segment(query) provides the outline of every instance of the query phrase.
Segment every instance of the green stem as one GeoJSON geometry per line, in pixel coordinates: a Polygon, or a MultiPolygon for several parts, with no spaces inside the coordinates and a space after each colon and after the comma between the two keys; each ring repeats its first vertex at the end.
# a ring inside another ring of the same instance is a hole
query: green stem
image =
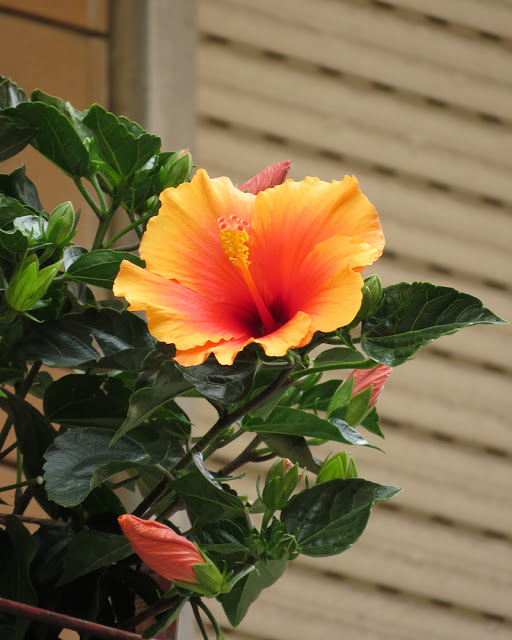
{"type": "Polygon", "coordinates": [[[194,601],[191,604],[193,612],[195,618],[203,639],[204,640],[208,640],[208,636],[200,615],[197,603],[198,602],[194,601]]]}
{"type": "Polygon", "coordinates": [[[106,214],[108,210],[104,197],[103,193],[99,184],[98,178],[96,174],[95,174],[89,179],[94,188],[98,196],[100,202],[102,213],[106,214]]]}
{"type": "Polygon", "coordinates": [[[103,219],[98,226],[91,250],[96,250],[102,248],[104,239],[113,217],[115,213],[115,209],[111,208],[105,215],[103,219]]]}
{"type": "Polygon", "coordinates": [[[18,446],[18,442],[16,441],[0,453],[0,460],[4,458],[18,446]]]}
{"type": "Polygon", "coordinates": [[[222,632],[219,624],[207,606],[200,599],[194,600],[194,601],[199,608],[205,613],[213,627],[216,635],[216,640],[225,640],[225,636],[222,632]]]}
{"type": "Polygon", "coordinates": [[[366,361],[332,363],[321,365],[304,370],[292,373],[290,377],[294,381],[300,378],[321,372],[333,370],[360,369],[371,369],[378,365],[379,363],[372,360],[365,360],[366,361]]]}
{"type": "Polygon", "coordinates": [[[275,510],[273,510],[267,507],[264,513],[262,521],[261,530],[261,531],[265,531],[266,530],[275,510]]]}
{"type": "Polygon", "coordinates": [[[247,462],[251,461],[254,451],[262,441],[261,437],[257,434],[254,438],[240,454],[229,463],[224,466],[219,472],[223,476],[228,476],[234,471],[247,462]]]}
{"type": "MultiPolygon", "coordinates": [[[[211,428],[185,455],[172,470],[172,474],[176,476],[176,472],[186,469],[193,460],[193,455],[197,453],[201,453],[208,448],[235,422],[240,419],[249,412],[266,401],[275,393],[288,383],[291,384],[289,377],[290,370],[286,370],[281,373],[273,382],[272,384],[246,403],[229,414],[220,416],[218,420],[211,428]]],[[[169,480],[164,477],[158,484],[135,509],[131,514],[141,518],[149,509],[162,495],[166,491],[169,480]]]]}
{"type": "Polygon", "coordinates": [[[97,203],[93,200],[91,196],[79,178],[75,178],[74,182],[77,187],[82,195],[89,205],[97,217],[100,219],[102,218],[102,211],[98,207],[97,203]]]}
{"type": "Polygon", "coordinates": [[[155,214],[147,214],[135,220],[129,225],[106,241],[103,248],[108,248],[116,241],[130,231],[149,220],[155,214]]]}
{"type": "Polygon", "coordinates": [[[29,480],[17,482],[17,483],[1,487],[0,488],[0,492],[9,491],[7,490],[18,489],[27,486],[34,485],[38,485],[42,484],[43,480],[44,479],[40,476],[29,480]]]}

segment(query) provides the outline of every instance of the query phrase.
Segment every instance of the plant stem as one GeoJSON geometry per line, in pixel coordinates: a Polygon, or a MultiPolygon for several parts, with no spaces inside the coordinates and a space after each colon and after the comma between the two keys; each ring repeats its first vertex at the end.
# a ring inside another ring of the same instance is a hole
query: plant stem
{"type": "MultiPolygon", "coordinates": [[[[117,233],[107,241],[106,241],[103,248],[109,248],[114,242],[133,229],[135,229],[142,224],[151,218],[155,214],[151,213],[152,214],[147,214],[135,220],[130,217],[132,219],[132,223],[117,233]]],[[[141,237],[139,234],[139,238],[141,237]]]]}
{"type": "Polygon", "coordinates": [[[217,640],[225,640],[225,637],[221,630],[221,629],[217,621],[207,606],[198,598],[195,602],[199,608],[201,608],[208,618],[213,627],[216,634],[217,640]]]}
{"type": "MultiPolygon", "coordinates": [[[[68,526],[66,522],[56,520],[40,518],[28,516],[20,515],[16,514],[16,517],[23,522],[30,524],[34,524],[42,526],[68,526]]],[[[6,523],[8,516],[4,514],[0,514],[0,522],[6,523]]]]}
{"type": "Polygon", "coordinates": [[[4,424],[0,433],[0,449],[3,447],[7,438],[11,428],[13,425],[13,421],[11,417],[9,416],[6,420],[4,424]]]}
{"type": "Polygon", "coordinates": [[[100,200],[101,209],[103,213],[107,213],[108,209],[104,197],[103,193],[99,184],[98,178],[96,174],[95,174],[89,179],[94,188],[98,196],[99,202],[100,200]]]}
{"type": "Polygon", "coordinates": [[[31,500],[33,496],[33,491],[32,486],[28,486],[23,493],[19,497],[15,498],[13,514],[16,515],[23,515],[31,500]]]}
{"type": "Polygon", "coordinates": [[[94,201],[89,193],[82,183],[80,178],[75,178],[74,182],[77,187],[82,195],[89,205],[97,217],[100,219],[102,218],[102,211],[98,207],[95,201],[94,201]]]}
{"type": "Polygon", "coordinates": [[[92,622],[17,602],[0,597],[0,611],[12,615],[35,620],[39,623],[52,626],[69,629],[82,633],[90,634],[95,637],[107,640],[141,640],[141,636],[127,631],[124,631],[92,622]]]}
{"type": "Polygon", "coordinates": [[[292,373],[290,377],[294,381],[300,378],[321,372],[333,370],[356,369],[371,369],[378,365],[378,362],[371,360],[364,360],[366,361],[348,362],[328,363],[292,373]]]}
{"type": "Polygon", "coordinates": [[[28,480],[18,482],[14,484],[0,487],[0,492],[6,491],[36,484],[38,485],[42,484],[43,480],[41,476],[28,480]]]}
{"type": "MultiPolygon", "coordinates": [[[[201,453],[206,449],[228,428],[235,422],[240,419],[247,413],[260,405],[267,400],[275,393],[288,383],[291,384],[289,377],[290,371],[285,370],[274,380],[272,384],[242,406],[230,413],[219,417],[217,421],[210,429],[185,455],[172,470],[172,474],[176,476],[176,472],[185,469],[192,462],[194,454],[201,453]]],[[[163,478],[158,484],[135,509],[131,514],[141,518],[155,501],[159,499],[166,489],[169,481],[167,478],[163,478]]]]}
{"type": "Polygon", "coordinates": [[[106,213],[103,219],[99,224],[96,233],[92,246],[92,250],[96,250],[102,248],[104,239],[111,222],[116,210],[116,208],[111,207],[106,213]]]}
{"type": "Polygon", "coordinates": [[[18,442],[16,441],[0,453],[0,460],[4,458],[18,446],[18,442]]]}
{"type": "Polygon", "coordinates": [[[149,619],[153,618],[157,615],[166,611],[175,605],[179,599],[184,597],[179,595],[176,595],[171,597],[161,599],[148,607],[138,614],[120,625],[120,629],[132,629],[149,619]]]}
{"type": "Polygon", "coordinates": [[[256,435],[254,438],[240,454],[230,462],[223,467],[219,472],[223,476],[227,476],[244,464],[252,460],[252,456],[253,452],[262,441],[260,436],[256,435]]]}
{"type": "Polygon", "coordinates": [[[195,618],[203,639],[204,640],[208,640],[208,636],[205,628],[201,618],[197,603],[198,602],[194,601],[191,604],[193,612],[195,618]]]}

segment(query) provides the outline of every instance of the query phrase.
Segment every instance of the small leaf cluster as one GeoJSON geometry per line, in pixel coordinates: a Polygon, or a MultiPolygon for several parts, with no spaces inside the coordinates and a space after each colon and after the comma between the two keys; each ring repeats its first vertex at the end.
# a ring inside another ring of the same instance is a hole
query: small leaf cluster
{"type": "MultiPolygon", "coordinates": [[[[214,575],[223,577],[216,595],[233,627],[238,625],[261,592],[281,577],[289,563],[300,556],[330,556],[345,551],[361,537],[374,504],[392,498],[400,489],[359,478],[354,457],[345,447],[377,447],[373,438],[383,438],[376,407],[370,405],[371,387],[356,394],[347,371],[405,364],[424,344],[473,324],[503,322],[473,296],[428,283],[402,283],[383,288],[375,275],[365,280],[362,308],[352,324],[329,334],[315,334],[310,344],[279,358],[268,358],[258,346],[249,345],[230,366],[220,365],[211,355],[202,366],[180,367],[173,361],[174,346],[156,343],[143,319],[107,296],[122,260],[144,264],[133,252],[139,244],[120,246],[119,241],[131,230],[140,238],[149,219],[157,212],[159,192],[190,179],[192,167],[189,153],[160,151],[160,139],[127,118],[110,113],[98,105],[80,112],[64,101],[36,90],[29,98],[15,83],[0,76],[0,160],[8,159],[30,144],[72,179],[96,218],[97,228],[90,248],[72,244],[80,215],[68,201],[47,213],[24,167],[0,176],[0,406],[8,416],[0,433],[0,457],[16,449],[19,465],[14,503],[4,502],[0,516],[0,596],[107,625],[134,630],[141,621],[153,620],[145,638],[167,629],[187,601],[209,618],[219,638],[220,630],[204,601],[208,593],[184,584],[167,585],[140,562],[116,521],[126,511],[170,524],[176,511],[186,511],[190,527],[181,532],[198,545],[214,575]],[[192,423],[181,402],[184,397],[207,401],[217,411],[217,420],[206,432],[192,423]],[[33,535],[26,527],[24,512],[33,499],[46,514],[33,535]],[[239,487],[248,463],[265,470],[249,495],[239,487]],[[110,229],[115,216],[127,225],[115,233],[110,229]],[[142,614],[135,611],[136,597],[147,605],[142,614]],[[213,455],[222,449],[224,464],[220,469],[213,455]]],[[[20,638],[55,639],[59,629],[0,613],[0,628],[20,638]]]]}

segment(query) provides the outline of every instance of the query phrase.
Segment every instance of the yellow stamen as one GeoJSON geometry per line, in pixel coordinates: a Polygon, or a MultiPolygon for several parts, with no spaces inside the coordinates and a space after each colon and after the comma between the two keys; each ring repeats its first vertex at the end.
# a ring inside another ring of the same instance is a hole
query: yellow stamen
{"type": "Polygon", "coordinates": [[[271,333],[277,329],[278,325],[272,317],[255,284],[248,268],[250,264],[249,257],[249,248],[248,246],[249,236],[244,227],[249,226],[243,221],[239,222],[234,229],[228,229],[224,219],[219,219],[220,233],[222,246],[229,259],[240,271],[256,306],[265,330],[267,333],[271,333]]]}

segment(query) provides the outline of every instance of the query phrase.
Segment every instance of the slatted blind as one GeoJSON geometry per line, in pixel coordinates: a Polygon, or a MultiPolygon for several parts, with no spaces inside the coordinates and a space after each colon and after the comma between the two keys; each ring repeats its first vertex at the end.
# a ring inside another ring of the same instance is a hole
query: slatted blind
{"type": "MultiPolygon", "coordinates": [[[[427,280],[456,287],[481,298],[497,314],[512,319],[510,246],[512,238],[512,3],[508,0],[427,0],[421,3],[413,0],[199,0],[200,34],[198,76],[199,107],[198,148],[195,158],[212,176],[228,175],[240,183],[274,162],[290,158],[294,179],[314,174],[327,181],[353,173],[379,212],[387,241],[385,255],[369,272],[378,272],[385,285],[404,280],[427,280]]],[[[512,571],[510,498],[512,445],[510,414],[512,335],[511,327],[473,327],[424,349],[417,358],[394,371],[378,404],[385,433],[384,455],[372,450],[354,451],[361,474],[375,481],[403,486],[404,491],[389,503],[375,508],[364,536],[350,551],[333,558],[296,560],[282,580],[261,595],[236,633],[225,629],[229,639],[347,638],[361,640],[441,640],[489,638],[511,638],[512,571]]],[[[262,467],[255,467],[240,483],[240,492],[253,495],[255,480],[262,467]]],[[[213,418],[206,408],[197,412],[195,419],[207,426],[213,418]]],[[[221,466],[230,452],[220,451],[216,463],[221,466]]]]}

